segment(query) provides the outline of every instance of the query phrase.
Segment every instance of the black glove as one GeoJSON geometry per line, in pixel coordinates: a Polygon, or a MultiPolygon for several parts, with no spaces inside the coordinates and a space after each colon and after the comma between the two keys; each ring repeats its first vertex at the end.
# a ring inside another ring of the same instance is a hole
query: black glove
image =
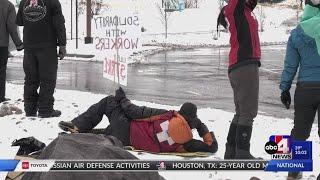
{"type": "Polygon", "coordinates": [[[64,57],[65,57],[67,52],[66,51],[66,47],[64,46],[59,46],[59,51],[58,55],[61,61],[64,57]]]}
{"type": "Polygon", "coordinates": [[[320,3],[315,0],[306,0],[305,3],[305,5],[309,5],[315,7],[320,8],[320,3]]]}
{"type": "Polygon", "coordinates": [[[218,147],[214,145],[216,143],[214,143],[210,146],[209,146],[205,143],[202,141],[194,139],[191,140],[187,142],[188,143],[183,144],[183,147],[186,151],[191,152],[209,152],[213,153],[217,152],[218,147]]]}
{"type": "Polygon", "coordinates": [[[73,133],[79,132],[79,129],[70,121],[60,121],[58,124],[59,128],[60,128],[64,131],[70,132],[73,133]]]}
{"type": "Polygon", "coordinates": [[[210,147],[209,147],[212,153],[216,153],[218,149],[218,143],[216,138],[213,132],[210,132],[211,135],[213,139],[213,141],[210,147]]]}
{"type": "Polygon", "coordinates": [[[285,106],[288,110],[290,108],[291,100],[291,96],[289,90],[285,90],[287,91],[283,91],[281,94],[281,101],[285,106]]]}
{"type": "Polygon", "coordinates": [[[120,88],[116,90],[115,97],[115,99],[118,103],[119,102],[123,99],[127,97],[126,96],[125,93],[121,87],[118,87],[120,88]]]}
{"type": "Polygon", "coordinates": [[[23,43],[17,46],[16,47],[17,51],[21,51],[25,48],[24,47],[23,43]]]}

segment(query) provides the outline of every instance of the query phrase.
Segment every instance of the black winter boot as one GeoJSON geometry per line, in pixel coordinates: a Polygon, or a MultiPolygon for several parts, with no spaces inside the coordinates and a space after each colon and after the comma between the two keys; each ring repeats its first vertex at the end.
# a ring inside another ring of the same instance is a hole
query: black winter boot
{"type": "Polygon", "coordinates": [[[251,155],[250,150],[250,142],[252,131],[252,126],[247,126],[239,125],[237,126],[236,135],[236,152],[235,159],[256,159],[255,157],[251,155]]]}
{"type": "Polygon", "coordinates": [[[52,110],[51,112],[41,113],[39,111],[38,116],[38,117],[43,118],[60,117],[59,116],[61,115],[61,111],[57,110],[52,110]]]}
{"type": "Polygon", "coordinates": [[[227,137],[226,150],[224,155],[224,159],[234,159],[235,157],[236,151],[235,153],[236,141],[236,136],[237,124],[233,123],[231,123],[229,129],[228,135],[227,137]]]}
{"type": "Polygon", "coordinates": [[[70,133],[75,133],[79,132],[79,129],[70,121],[60,121],[58,125],[60,129],[61,128],[63,131],[72,132],[70,133]]]}
{"type": "Polygon", "coordinates": [[[38,102],[25,102],[25,108],[24,108],[26,115],[26,117],[36,117],[37,115],[38,108],[37,103],[38,102]]]}

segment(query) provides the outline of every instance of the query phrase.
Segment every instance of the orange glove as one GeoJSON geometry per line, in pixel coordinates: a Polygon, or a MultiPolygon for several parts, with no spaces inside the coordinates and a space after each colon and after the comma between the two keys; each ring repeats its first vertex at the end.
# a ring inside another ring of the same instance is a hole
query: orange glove
{"type": "Polygon", "coordinates": [[[213,134],[214,133],[208,132],[202,137],[204,142],[209,146],[211,146],[215,138],[213,134]]]}

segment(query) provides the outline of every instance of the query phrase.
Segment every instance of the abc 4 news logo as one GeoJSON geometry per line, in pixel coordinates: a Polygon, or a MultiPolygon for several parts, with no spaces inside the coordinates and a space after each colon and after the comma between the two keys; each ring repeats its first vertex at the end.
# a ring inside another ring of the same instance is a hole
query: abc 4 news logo
{"type": "Polygon", "coordinates": [[[265,144],[265,151],[269,154],[270,154],[272,159],[292,159],[291,148],[291,140],[290,136],[270,136],[270,141],[265,144]]]}

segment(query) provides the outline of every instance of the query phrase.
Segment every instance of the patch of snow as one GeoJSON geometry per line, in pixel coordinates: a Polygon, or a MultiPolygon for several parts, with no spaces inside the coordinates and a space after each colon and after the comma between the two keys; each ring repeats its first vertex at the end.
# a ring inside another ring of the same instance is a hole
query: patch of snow
{"type": "MultiPolygon", "coordinates": [[[[1,129],[0,144],[8,147],[13,140],[25,137],[33,136],[48,145],[61,131],[57,125],[59,121],[69,121],[83,112],[90,106],[106,96],[103,94],[94,94],[92,93],[57,89],[55,95],[55,108],[63,111],[61,117],[45,119],[37,118],[27,118],[23,115],[12,115],[0,118],[0,125],[1,129]]],[[[293,120],[288,118],[284,119],[280,119],[262,115],[260,112],[254,123],[253,134],[251,144],[251,150],[254,156],[270,159],[269,155],[265,153],[264,146],[270,135],[282,135],[289,134],[293,125],[293,120]]],[[[279,173],[258,171],[208,171],[202,172],[198,171],[186,172],[181,173],[179,172],[160,172],[167,180],[182,179],[190,180],[197,179],[233,179],[237,180],[242,179],[248,179],[252,176],[256,176],[262,179],[267,179],[278,180],[285,179],[287,173],[283,172],[279,173]]],[[[233,117],[233,113],[207,107],[198,110],[198,117],[208,126],[209,130],[214,131],[219,143],[219,150],[215,155],[207,158],[213,160],[217,158],[223,158],[228,128],[229,124],[233,117]]],[[[304,172],[304,178],[308,179],[317,175],[320,171],[320,155],[319,138],[317,132],[318,128],[314,123],[309,140],[313,140],[313,148],[314,172],[304,172]]],[[[23,91],[23,86],[19,85],[15,85],[7,83],[7,96],[12,99],[12,103],[16,103],[18,107],[23,109],[23,103],[16,99],[22,99],[23,91]]],[[[133,100],[133,103],[142,106],[148,106],[156,108],[178,110],[180,105],[171,106],[158,104],[150,102],[133,100]]],[[[160,155],[142,154],[130,152],[141,159],[183,159],[180,157],[176,157],[160,155]]],[[[97,128],[107,127],[108,123],[107,118],[104,118],[97,128]]],[[[200,139],[195,130],[194,132],[195,138],[200,139]]],[[[4,153],[3,149],[0,149],[0,154],[4,153]]]]}

